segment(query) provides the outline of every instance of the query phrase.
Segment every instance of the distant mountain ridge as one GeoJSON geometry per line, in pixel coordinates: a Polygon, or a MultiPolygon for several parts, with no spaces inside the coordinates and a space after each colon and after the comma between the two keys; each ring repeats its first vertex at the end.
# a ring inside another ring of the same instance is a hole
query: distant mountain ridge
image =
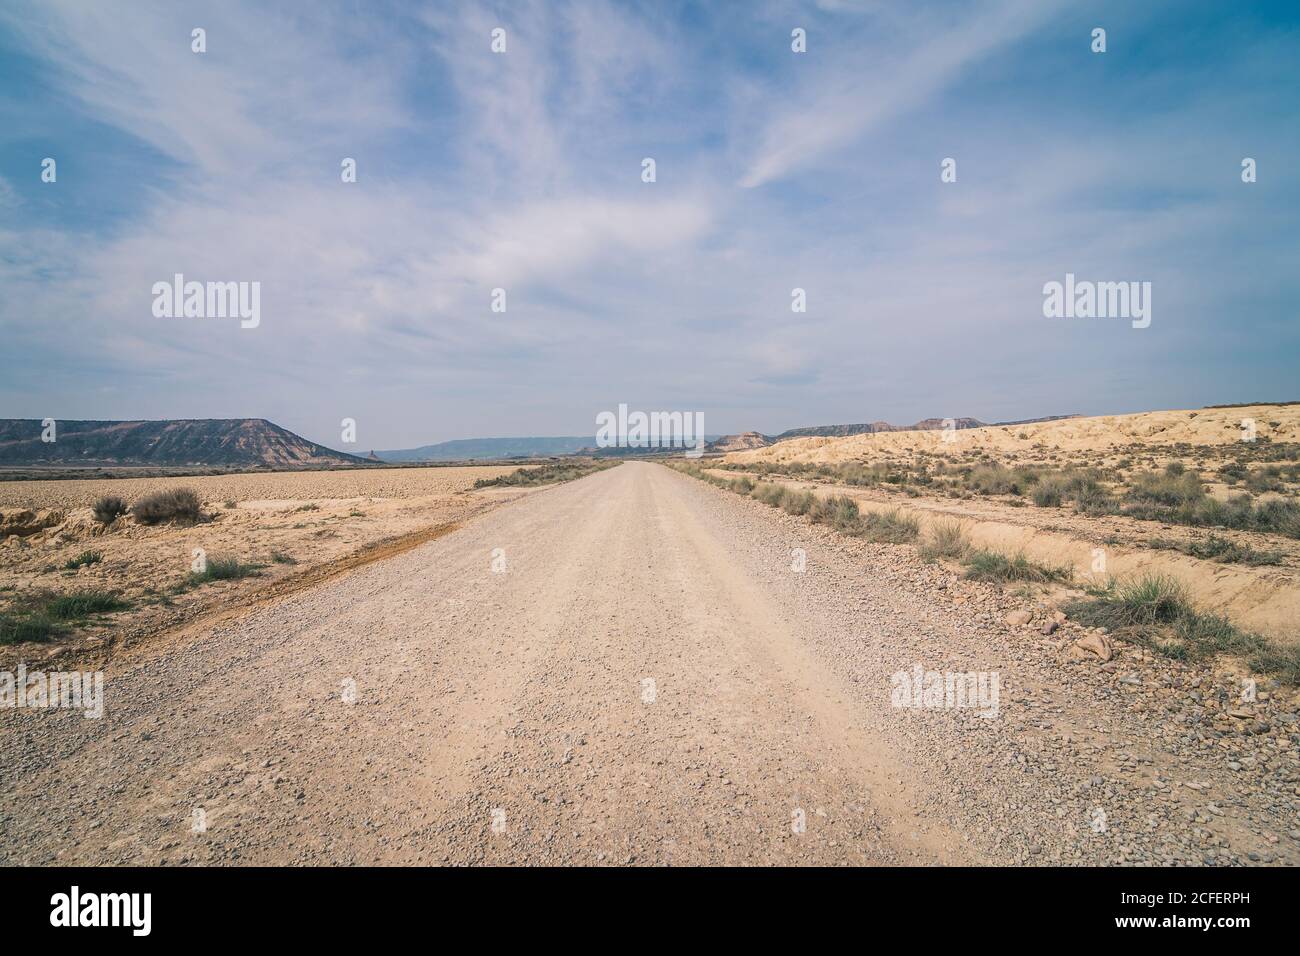
{"type": "Polygon", "coordinates": [[[264,419],[214,419],[135,421],[57,420],[54,425],[54,441],[44,442],[42,421],[31,419],[0,419],[0,465],[33,465],[275,467],[322,466],[365,463],[364,458],[328,449],[264,419]]]}
{"type": "Polygon", "coordinates": [[[595,436],[531,437],[462,439],[446,441],[409,449],[377,450],[372,453],[379,459],[389,462],[444,461],[562,456],[572,454],[595,445],[595,436]]]}

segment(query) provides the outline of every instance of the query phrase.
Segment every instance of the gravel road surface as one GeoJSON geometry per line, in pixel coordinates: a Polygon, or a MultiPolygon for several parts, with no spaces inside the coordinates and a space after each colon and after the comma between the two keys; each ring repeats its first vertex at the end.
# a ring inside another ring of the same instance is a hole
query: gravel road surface
{"type": "Polygon", "coordinates": [[[1062,662],[1059,644],[1004,624],[1011,597],[918,560],[912,548],[856,542],[652,463],[631,463],[501,505],[442,538],[206,630],[161,639],[116,658],[106,675],[103,719],[53,709],[0,712],[0,862],[23,864],[507,864],[1296,863],[1295,729],[1271,717],[1271,731],[1224,740],[1195,715],[1214,688],[1178,665],[1139,655],[1114,668],[1062,662]],[[919,667],[943,673],[998,674],[998,707],[896,707],[894,673],[919,667]]]}

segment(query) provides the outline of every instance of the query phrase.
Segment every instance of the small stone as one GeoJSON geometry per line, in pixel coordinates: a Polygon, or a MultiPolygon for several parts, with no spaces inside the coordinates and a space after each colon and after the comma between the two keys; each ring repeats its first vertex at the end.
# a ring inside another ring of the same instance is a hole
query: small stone
{"type": "Polygon", "coordinates": [[[1080,660],[1100,660],[1104,662],[1110,661],[1114,653],[1114,649],[1110,640],[1103,633],[1090,633],[1081,638],[1070,647],[1069,653],[1072,658],[1080,660]]]}

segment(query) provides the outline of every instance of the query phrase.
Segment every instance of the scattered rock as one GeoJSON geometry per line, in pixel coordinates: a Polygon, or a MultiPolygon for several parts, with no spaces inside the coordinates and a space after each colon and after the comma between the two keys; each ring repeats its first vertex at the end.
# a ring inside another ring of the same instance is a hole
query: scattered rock
{"type": "Polygon", "coordinates": [[[1100,660],[1104,662],[1110,661],[1114,654],[1113,644],[1108,637],[1100,633],[1089,633],[1070,646],[1069,654],[1073,659],[1082,660],[1100,660]]]}

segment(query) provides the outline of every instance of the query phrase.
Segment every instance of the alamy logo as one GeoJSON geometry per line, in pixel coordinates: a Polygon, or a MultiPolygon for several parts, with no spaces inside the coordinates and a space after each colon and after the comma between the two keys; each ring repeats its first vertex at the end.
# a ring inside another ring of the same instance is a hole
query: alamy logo
{"type": "Polygon", "coordinates": [[[172,282],[160,281],[152,284],[153,299],[152,314],[158,318],[194,317],[199,318],[241,318],[241,328],[256,328],[260,323],[260,281],[197,282],[185,280],[183,274],[176,273],[172,282]]]}
{"type": "Polygon", "coordinates": [[[703,412],[629,412],[627,404],[619,404],[617,413],[603,410],[596,417],[597,432],[596,441],[598,447],[655,448],[684,448],[686,458],[699,458],[705,449],[703,412]]]}
{"type": "Polygon", "coordinates": [[[1114,282],[1097,282],[1076,279],[1074,273],[1066,273],[1065,282],[1050,281],[1043,286],[1043,316],[1050,318],[1131,318],[1133,328],[1146,328],[1151,324],[1152,283],[1148,281],[1114,282]]]}
{"type": "Polygon", "coordinates": [[[1000,680],[998,672],[949,672],[927,671],[919,664],[915,664],[911,671],[897,671],[891,677],[892,688],[891,702],[894,707],[909,708],[946,709],[963,708],[978,709],[977,717],[996,718],[999,712],[999,688],[1000,680]]]}
{"type": "Polygon", "coordinates": [[[78,886],[73,885],[69,893],[56,893],[51,898],[50,924],[55,927],[130,927],[136,937],[148,936],[151,931],[151,893],[81,893],[78,886]]]}
{"type": "Polygon", "coordinates": [[[38,708],[82,710],[86,719],[97,719],[103,716],[103,672],[28,672],[25,664],[19,664],[16,672],[0,672],[0,708],[38,708]]]}

